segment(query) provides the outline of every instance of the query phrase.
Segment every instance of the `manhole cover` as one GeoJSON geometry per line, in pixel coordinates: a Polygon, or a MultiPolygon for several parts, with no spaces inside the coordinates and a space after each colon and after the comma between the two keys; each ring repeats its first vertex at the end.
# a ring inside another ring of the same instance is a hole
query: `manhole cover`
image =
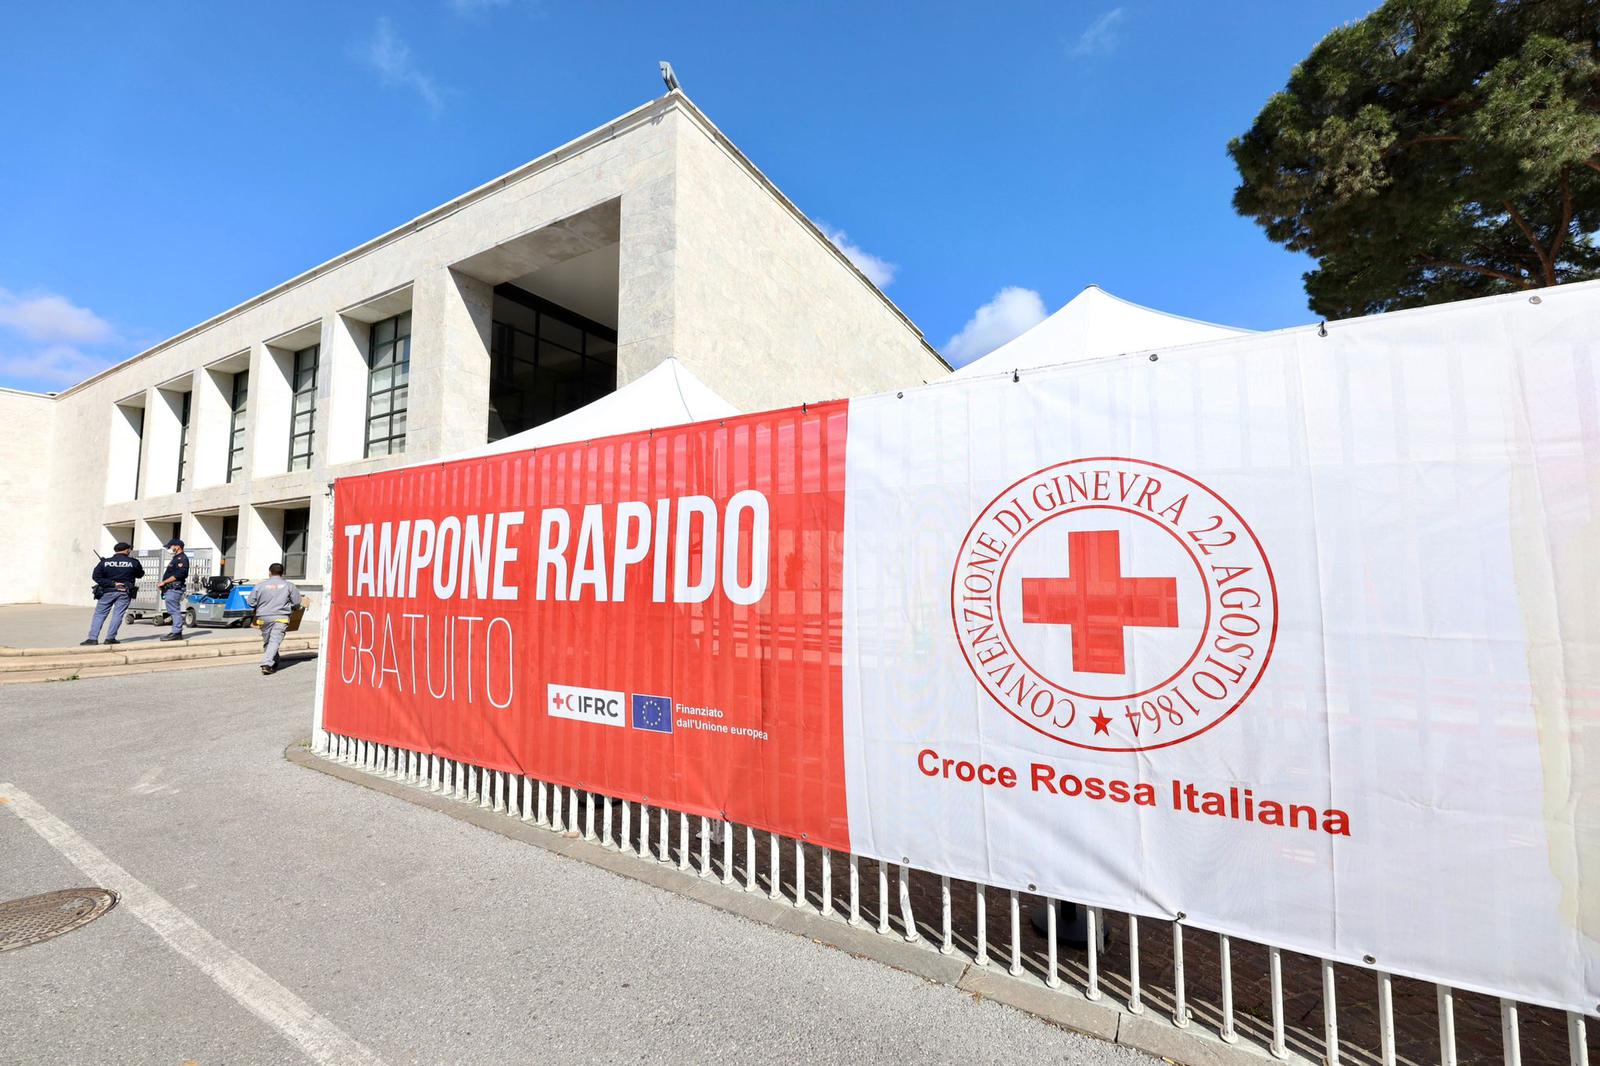
{"type": "Polygon", "coordinates": [[[77,888],[57,891],[0,903],[0,952],[31,945],[74,930],[103,915],[115,904],[117,898],[114,893],[98,888],[77,888]]]}

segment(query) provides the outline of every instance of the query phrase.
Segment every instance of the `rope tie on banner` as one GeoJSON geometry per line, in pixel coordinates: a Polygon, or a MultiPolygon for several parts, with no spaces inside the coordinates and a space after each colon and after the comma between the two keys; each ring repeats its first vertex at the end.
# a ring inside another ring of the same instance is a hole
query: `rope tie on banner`
{"type": "Polygon", "coordinates": [[[1018,383],[1020,379],[1019,371],[1015,369],[1013,371],[1013,378],[1012,376],[1013,383],[1018,383]]]}
{"type": "Polygon", "coordinates": [[[1328,337],[1328,332],[1326,326],[1326,322],[1322,321],[1319,325],[1318,332],[1318,337],[1328,337]]]}

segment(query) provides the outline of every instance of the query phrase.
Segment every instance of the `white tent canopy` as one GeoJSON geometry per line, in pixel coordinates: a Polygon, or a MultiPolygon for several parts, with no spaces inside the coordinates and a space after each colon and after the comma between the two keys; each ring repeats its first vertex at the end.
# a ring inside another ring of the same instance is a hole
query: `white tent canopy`
{"type": "Polygon", "coordinates": [[[675,358],[670,357],[639,378],[581,408],[517,434],[447,457],[452,460],[525,450],[736,415],[741,413],[697,378],[675,358]]]}
{"type": "Polygon", "coordinates": [[[1250,332],[1168,314],[1125,301],[1091,284],[1055,313],[1007,343],[955,371],[953,376],[966,377],[1053,365],[1240,336],[1250,332]]]}

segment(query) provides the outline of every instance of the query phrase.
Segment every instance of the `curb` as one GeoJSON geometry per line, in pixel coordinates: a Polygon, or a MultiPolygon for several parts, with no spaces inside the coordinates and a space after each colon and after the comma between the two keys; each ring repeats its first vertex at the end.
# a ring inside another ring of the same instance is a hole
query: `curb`
{"type": "Polygon", "coordinates": [[[1193,1022],[1181,1029],[1148,1008],[1133,1015],[1107,995],[1094,1002],[1070,985],[1052,989],[1035,977],[1012,977],[998,961],[980,967],[961,954],[944,955],[926,942],[907,943],[899,933],[886,937],[867,925],[851,925],[843,915],[827,916],[730,884],[601,844],[558,834],[529,822],[326,759],[311,751],[309,738],[286,747],[285,757],[289,762],[402,800],[507,837],[706,904],[728,912],[974,995],[1002,1003],[1060,1027],[1189,1066],[1312,1066],[1311,1060],[1291,1052],[1286,1059],[1275,1058],[1265,1049],[1243,1041],[1231,1044],[1193,1022]]]}
{"type": "MultiPolygon", "coordinates": [[[[130,639],[117,646],[98,645],[85,647],[77,644],[60,647],[24,647],[0,646],[0,661],[40,658],[111,658],[144,652],[160,652],[188,649],[219,649],[244,645],[259,647],[259,638],[246,631],[224,636],[187,636],[179,642],[163,642],[155,638],[130,639]]],[[[319,642],[320,634],[315,631],[286,635],[285,644],[300,641],[319,642]]]]}
{"type": "MultiPolygon", "coordinates": [[[[58,682],[197,669],[256,663],[260,653],[257,646],[240,653],[222,655],[215,653],[190,655],[182,657],[147,660],[134,659],[120,662],[109,662],[102,665],[66,665],[43,668],[0,672],[0,686],[19,684],[58,682]]],[[[290,661],[317,658],[318,650],[313,646],[281,652],[281,658],[290,661]]]]}
{"type": "MultiPolygon", "coordinates": [[[[218,655],[224,649],[246,646],[260,647],[259,635],[252,629],[241,629],[210,635],[205,631],[194,632],[175,642],[167,642],[154,637],[131,638],[114,647],[103,643],[87,647],[76,643],[61,647],[26,647],[0,646],[0,660],[13,662],[38,658],[55,659],[110,659],[143,653],[168,653],[192,649],[218,655]]],[[[284,637],[284,643],[320,643],[320,633],[314,630],[302,630],[284,637]]]]}

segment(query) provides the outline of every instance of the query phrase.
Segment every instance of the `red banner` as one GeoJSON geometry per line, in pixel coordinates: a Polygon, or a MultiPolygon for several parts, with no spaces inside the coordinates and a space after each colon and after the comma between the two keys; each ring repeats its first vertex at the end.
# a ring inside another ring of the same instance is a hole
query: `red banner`
{"type": "Polygon", "coordinates": [[[340,479],[337,486],[325,728],[621,798],[712,816],[845,850],[849,848],[841,710],[843,545],[846,405],[832,403],[557,447],[340,479]]]}

